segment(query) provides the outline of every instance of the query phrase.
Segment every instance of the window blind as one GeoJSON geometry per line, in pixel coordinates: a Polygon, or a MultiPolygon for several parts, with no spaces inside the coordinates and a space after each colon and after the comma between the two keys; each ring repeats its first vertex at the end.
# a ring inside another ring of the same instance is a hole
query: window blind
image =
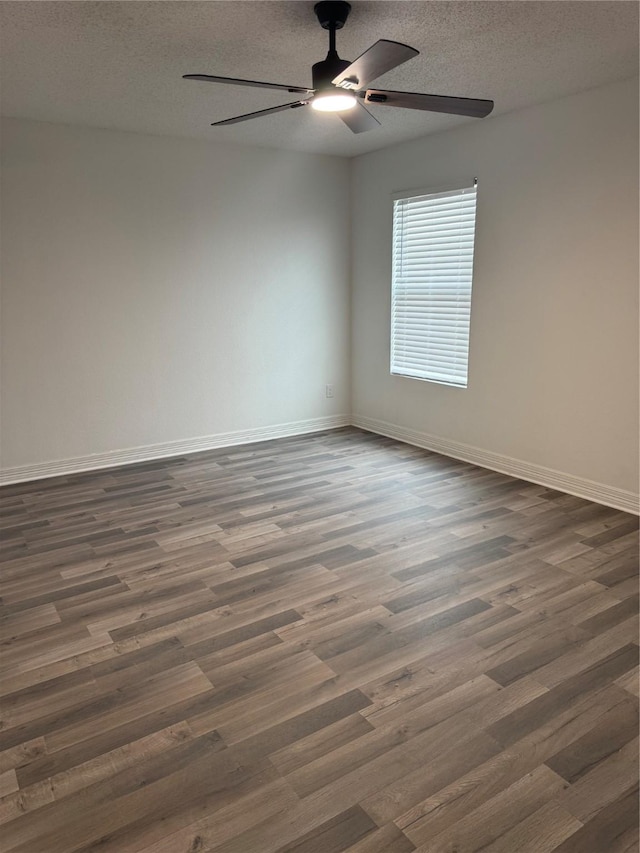
{"type": "Polygon", "coordinates": [[[391,339],[391,373],[463,387],[467,387],[470,319],[477,187],[475,180],[473,186],[448,191],[395,199],[394,204],[391,339]]]}

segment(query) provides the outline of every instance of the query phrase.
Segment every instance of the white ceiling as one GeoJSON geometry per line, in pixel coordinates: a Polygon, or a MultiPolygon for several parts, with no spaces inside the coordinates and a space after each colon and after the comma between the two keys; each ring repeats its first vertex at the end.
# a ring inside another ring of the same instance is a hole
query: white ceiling
{"type": "MultiPolygon", "coordinates": [[[[304,86],[311,85],[310,65],[326,56],[329,35],[317,24],[312,2],[269,0],[125,2],[27,2],[0,3],[2,34],[2,111],[4,115],[67,123],[352,156],[442,129],[480,120],[383,107],[370,107],[382,123],[381,128],[355,136],[335,115],[319,114],[307,106],[228,127],[210,128],[210,122],[293,100],[287,93],[182,80],[184,73],[205,73],[304,86]]],[[[634,2],[485,0],[402,2],[354,2],[346,27],[338,33],[338,51],[342,58],[353,60],[380,37],[407,43],[419,50],[420,55],[375,81],[382,88],[494,99],[494,115],[634,75],[638,68],[638,4],[634,2]]]]}

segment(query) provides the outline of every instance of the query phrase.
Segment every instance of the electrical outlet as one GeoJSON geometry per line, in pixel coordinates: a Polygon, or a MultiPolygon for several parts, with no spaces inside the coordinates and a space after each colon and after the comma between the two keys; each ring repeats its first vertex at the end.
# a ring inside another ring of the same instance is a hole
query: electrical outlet
{"type": "Polygon", "coordinates": [[[333,386],[332,384],[328,384],[325,386],[325,390],[326,398],[333,398],[334,396],[334,391],[333,386]]]}

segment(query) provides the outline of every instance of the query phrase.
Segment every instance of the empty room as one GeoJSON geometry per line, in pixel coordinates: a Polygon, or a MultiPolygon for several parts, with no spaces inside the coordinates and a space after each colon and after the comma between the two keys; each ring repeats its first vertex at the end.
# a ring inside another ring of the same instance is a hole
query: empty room
{"type": "Polygon", "coordinates": [[[0,1],[1,99],[0,850],[13,853],[638,853],[638,598],[639,430],[638,3],[594,0],[223,1],[0,1]]]}

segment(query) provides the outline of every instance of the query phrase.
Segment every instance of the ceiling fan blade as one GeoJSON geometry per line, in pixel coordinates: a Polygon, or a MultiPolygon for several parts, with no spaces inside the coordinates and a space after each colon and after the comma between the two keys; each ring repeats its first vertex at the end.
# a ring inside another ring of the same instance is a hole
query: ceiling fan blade
{"type": "Polygon", "coordinates": [[[183,76],[183,79],[220,83],[271,89],[282,90],[294,93],[310,94],[312,90],[303,87],[289,86],[286,85],[240,79],[201,74],[188,74],[183,76]]]}
{"type": "Polygon", "coordinates": [[[374,129],[381,124],[362,104],[358,103],[353,109],[338,113],[339,116],[342,120],[353,133],[360,133],[374,129]]]}
{"type": "Polygon", "coordinates": [[[274,113],[307,105],[308,101],[296,101],[294,102],[234,117],[224,120],[212,123],[211,126],[217,126],[233,124],[274,113]]]}
{"type": "Polygon", "coordinates": [[[333,84],[347,89],[361,89],[366,88],[369,82],[417,55],[419,51],[401,43],[383,39],[378,41],[333,79],[333,84]]]}
{"type": "Polygon", "coordinates": [[[367,89],[365,99],[367,103],[429,111],[480,118],[487,116],[493,110],[494,102],[489,100],[454,97],[426,94],[371,89],[367,89]]]}

